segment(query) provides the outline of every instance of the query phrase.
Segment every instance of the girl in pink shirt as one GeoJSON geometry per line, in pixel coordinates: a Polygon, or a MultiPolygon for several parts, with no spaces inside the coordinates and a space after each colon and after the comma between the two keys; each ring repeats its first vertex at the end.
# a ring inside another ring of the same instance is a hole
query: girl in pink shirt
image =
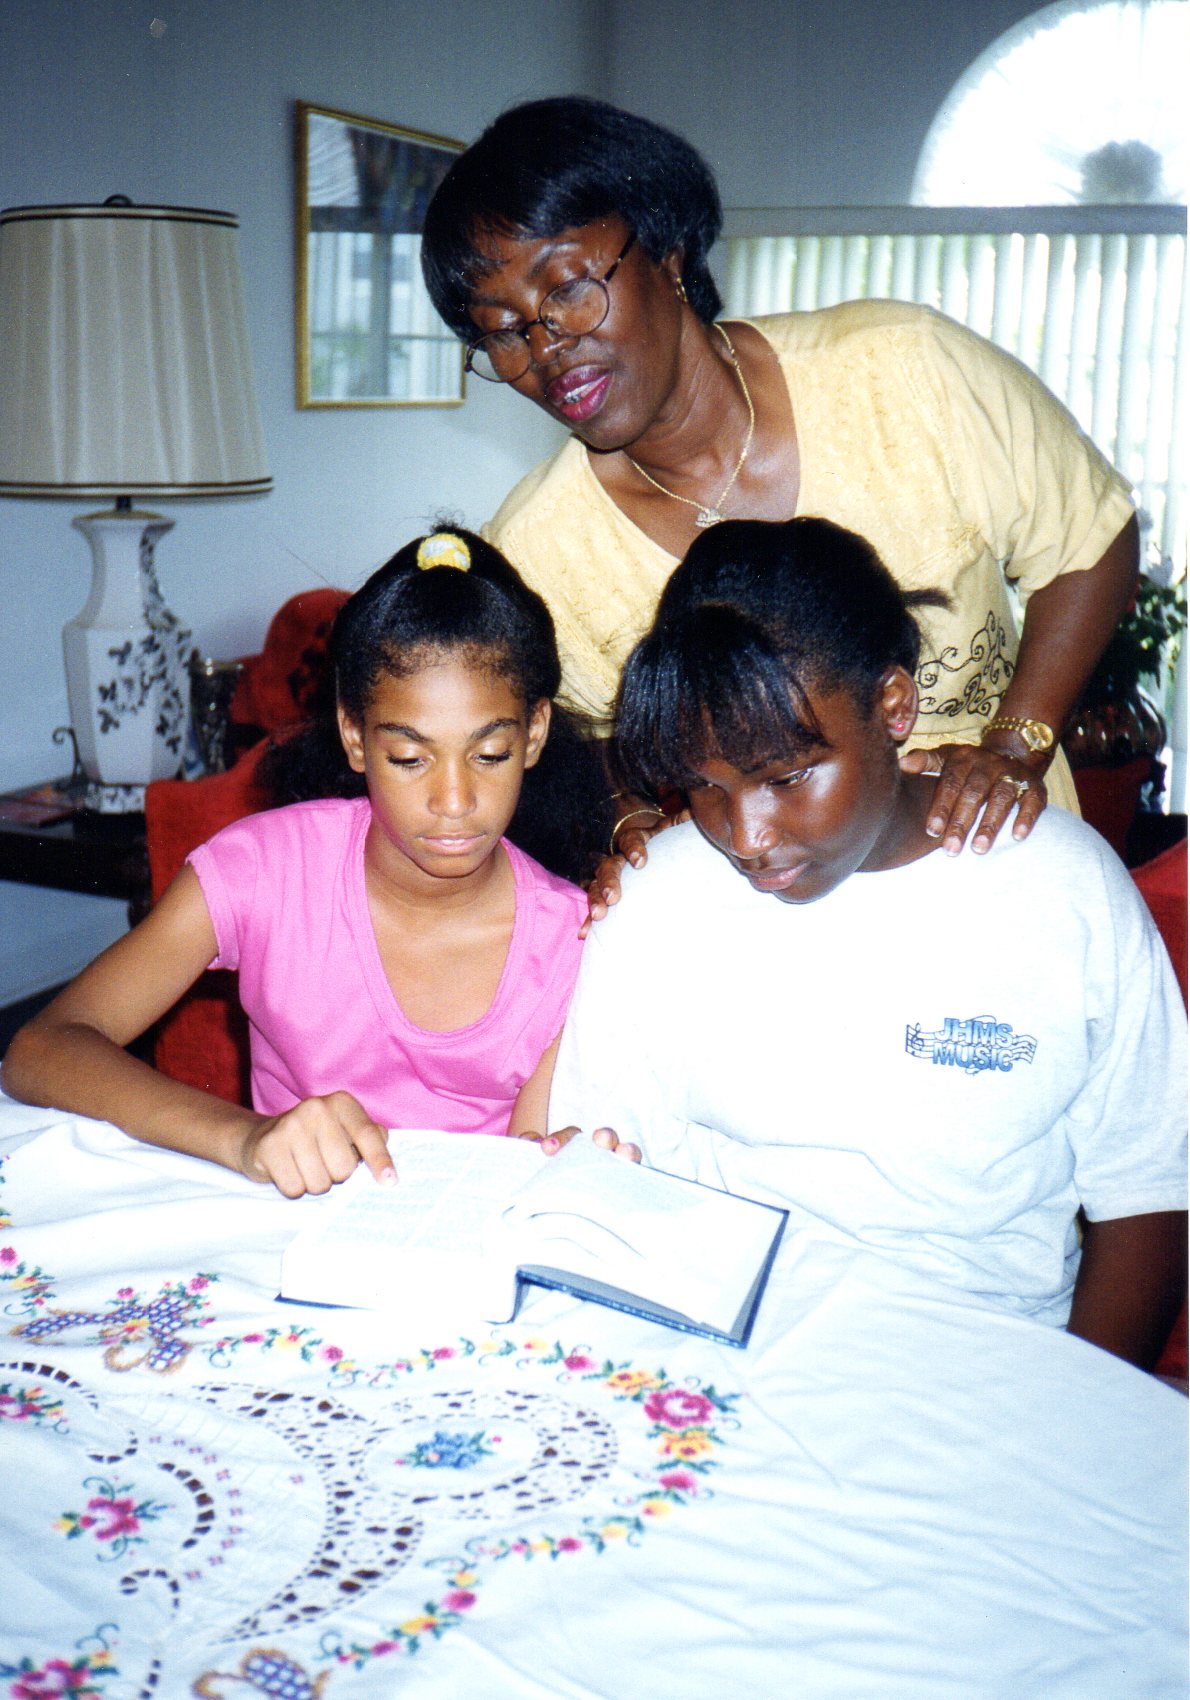
{"type": "MultiPolygon", "coordinates": [[[[214,1160],[293,1195],[324,1191],[364,1161],[379,1181],[395,1179],[384,1129],[405,1126],[498,1134],[543,1131],[555,1050],[578,967],[586,895],[506,840],[527,774],[543,754],[561,674],[550,614],[497,551],[469,532],[440,532],[407,545],[343,606],[334,630],[336,772],[297,780],[296,793],[322,797],[239,820],[196,851],[146,920],[103,954],[15,1037],[4,1061],[4,1086],[14,1097],[112,1121],[138,1139],[214,1160]],[[235,969],[251,1032],[252,1110],[170,1080],[124,1051],[210,966],[235,969]]],[[[276,755],[291,774],[321,742],[317,730],[276,755]]],[[[580,753],[573,739],[562,767],[573,775],[580,753]]],[[[564,797],[546,811],[558,837],[564,797]]]]}

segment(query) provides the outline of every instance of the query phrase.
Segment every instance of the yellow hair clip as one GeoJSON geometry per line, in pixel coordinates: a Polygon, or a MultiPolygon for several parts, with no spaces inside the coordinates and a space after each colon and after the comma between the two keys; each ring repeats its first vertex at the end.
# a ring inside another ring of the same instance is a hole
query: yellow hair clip
{"type": "Polygon", "coordinates": [[[417,567],[423,570],[439,567],[447,567],[465,571],[469,570],[471,563],[470,551],[465,541],[454,533],[444,531],[431,534],[423,539],[417,552],[417,567]]]}

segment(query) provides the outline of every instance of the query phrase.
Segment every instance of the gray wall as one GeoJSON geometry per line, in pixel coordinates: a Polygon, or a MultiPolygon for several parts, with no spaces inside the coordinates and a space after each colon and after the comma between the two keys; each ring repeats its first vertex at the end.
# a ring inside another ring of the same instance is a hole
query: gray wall
{"type": "MultiPolygon", "coordinates": [[[[117,191],[143,201],[227,207],[239,215],[246,302],[274,492],[260,499],[162,504],[177,526],[157,548],[162,589],[207,652],[232,655],[258,649],[269,616],[286,596],[322,580],[352,587],[440,508],[478,524],[516,478],[557,441],[550,423],[513,397],[474,382],[462,409],[298,411],[293,404],[292,103],[300,99],[469,140],[502,105],[546,93],[589,91],[622,102],[687,133],[716,166],[728,205],[863,203],[906,199],[918,149],[937,106],[971,59],[1030,7],[1005,0],[490,0],[204,0],[159,7],[166,31],[154,37],[148,0],[0,0],[0,204],[100,200],[117,191]]],[[[84,604],[90,579],[89,550],[70,524],[74,503],[0,501],[0,790],[61,771],[51,732],[67,718],[59,629],[84,604]]],[[[0,886],[0,1005],[70,972],[123,919],[119,905],[0,886]],[[70,914],[80,916],[73,956],[70,914]]]]}
{"type": "Polygon", "coordinates": [[[610,97],[682,132],[701,149],[717,173],[725,206],[745,207],[901,204],[908,200],[917,157],[931,122],[958,77],[997,37],[1038,8],[1028,0],[613,0],[613,31],[602,74],[610,97]],[[659,66],[680,66],[680,76],[658,75],[659,66]]]}

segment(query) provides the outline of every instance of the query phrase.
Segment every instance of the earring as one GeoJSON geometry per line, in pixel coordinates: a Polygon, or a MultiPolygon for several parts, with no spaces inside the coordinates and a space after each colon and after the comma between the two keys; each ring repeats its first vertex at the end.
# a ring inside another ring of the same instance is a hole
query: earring
{"type": "Polygon", "coordinates": [[[675,285],[675,292],[680,303],[686,304],[688,300],[687,292],[681,278],[678,278],[675,285]]]}
{"type": "Polygon", "coordinates": [[[892,731],[894,735],[901,735],[907,733],[911,726],[912,722],[907,718],[901,718],[892,723],[892,731]]]}

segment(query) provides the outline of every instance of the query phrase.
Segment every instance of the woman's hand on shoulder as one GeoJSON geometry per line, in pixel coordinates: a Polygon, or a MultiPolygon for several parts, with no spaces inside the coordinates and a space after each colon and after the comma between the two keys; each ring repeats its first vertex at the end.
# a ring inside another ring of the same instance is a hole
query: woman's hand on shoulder
{"type": "Polygon", "coordinates": [[[630,810],[629,805],[638,799],[629,799],[612,832],[610,853],[601,860],[588,888],[589,913],[580,930],[580,937],[586,938],[593,922],[603,919],[621,895],[622,872],[626,862],[638,869],[646,866],[648,841],[659,832],[689,818],[688,809],[672,815],[639,800],[639,807],[630,810]]]}
{"type": "Polygon", "coordinates": [[[239,1166],[243,1174],[254,1181],[271,1182],[286,1198],[297,1198],[307,1193],[322,1194],[351,1175],[362,1160],[379,1184],[392,1185],[398,1179],[388,1150],[385,1130],[378,1126],[349,1092],[339,1091],[325,1096],[306,1099],[280,1115],[264,1118],[245,1137],[239,1166]]]}
{"type": "MultiPolygon", "coordinates": [[[[620,1140],[614,1129],[607,1127],[596,1128],[591,1137],[594,1144],[612,1152],[630,1162],[640,1164],[643,1156],[638,1145],[620,1140]]],[[[529,1139],[539,1144],[544,1156],[554,1156],[576,1136],[581,1134],[581,1128],[571,1126],[543,1136],[535,1132],[521,1132],[511,1136],[529,1139]]]]}
{"type": "Polygon", "coordinates": [[[1031,761],[991,746],[956,743],[908,751],[899,758],[903,773],[937,775],[925,829],[930,837],[941,838],[947,854],[960,853],[978,819],[978,827],[970,841],[976,855],[988,850],[1015,809],[1016,816],[1011,836],[1018,841],[1026,838],[1047,806],[1048,796],[1042,773],[1031,761]]]}

